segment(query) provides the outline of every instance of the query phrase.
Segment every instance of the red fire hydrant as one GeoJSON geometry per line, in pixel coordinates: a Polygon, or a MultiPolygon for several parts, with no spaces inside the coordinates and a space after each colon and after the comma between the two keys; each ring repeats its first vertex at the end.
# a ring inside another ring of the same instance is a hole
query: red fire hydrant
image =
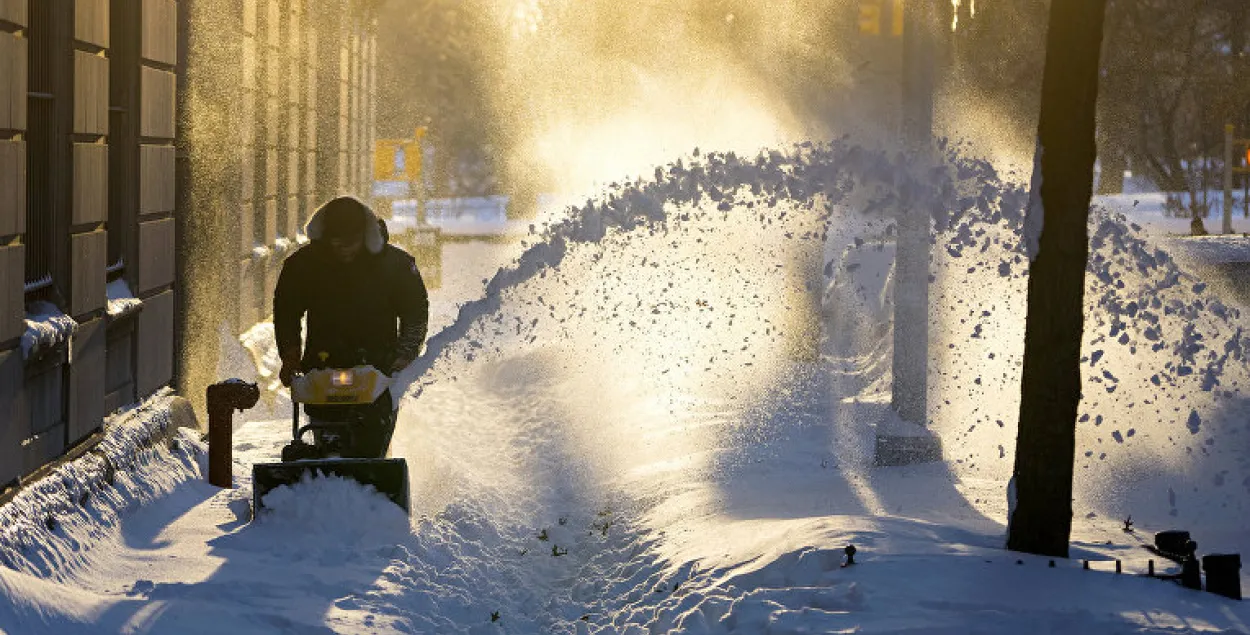
{"type": "Polygon", "coordinates": [[[232,488],[232,415],[235,410],[242,411],[255,406],[259,399],[259,390],[257,385],[236,379],[231,379],[209,386],[206,391],[206,404],[209,416],[209,483],[222,488],[232,488]]]}

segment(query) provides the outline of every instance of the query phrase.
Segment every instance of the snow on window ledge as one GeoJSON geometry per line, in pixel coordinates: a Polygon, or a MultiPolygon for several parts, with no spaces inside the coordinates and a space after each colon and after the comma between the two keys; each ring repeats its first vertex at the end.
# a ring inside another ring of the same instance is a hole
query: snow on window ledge
{"type": "Polygon", "coordinates": [[[29,360],[37,357],[46,352],[68,344],[78,326],[77,322],[63,313],[54,305],[44,300],[28,304],[25,319],[26,327],[21,339],[23,360],[29,360]]]}
{"type": "Polygon", "coordinates": [[[117,279],[107,284],[106,288],[107,304],[107,314],[110,319],[116,320],[136,313],[142,309],[144,303],[134,296],[124,279],[117,279]]]}

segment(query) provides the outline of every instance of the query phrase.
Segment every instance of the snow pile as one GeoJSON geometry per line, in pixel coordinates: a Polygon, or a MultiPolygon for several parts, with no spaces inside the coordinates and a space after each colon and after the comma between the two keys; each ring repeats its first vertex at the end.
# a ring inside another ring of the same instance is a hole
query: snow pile
{"type": "MultiPolygon", "coordinates": [[[[1148,236],[1155,238],[1176,237],[1191,237],[1191,216],[1187,210],[1179,214],[1169,211],[1166,193],[1156,191],[1140,192],[1097,196],[1100,204],[1132,218],[1148,236]]],[[[1208,192],[1214,202],[1204,220],[1206,229],[1215,237],[1217,232],[1221,231],[1223,219],[1222,191],[1212,190],[1208,192]]],[[[1250,217],[1244,213],[1244,201],[1238,190],[1234,195],[1235,203],[1232,217],[1234,233],[1239,235],[1250,232],[1250,217]]],[[[1187,203],[1189,196],[1183,193],[1180,197],[1187,203]]]]}
{"type": "Polygon", "coordinates": [[[1183,258],[1197,265],[1207,264],[1214,265],[1229,263],[1250,263],[1250,237],[1242,235],[1217,235],[1219,236],[1177,237],[1160,240],[1160,244],[1177,258],[1183,258]]]}
{"type": "Polygon", "coordinates": [[[336,477],[314,478],[307,474],[302,482],[289,486],[279,486],[265,496],[265,509],[256,520],[256,543],[272,546],[275,550],[307,551],[313,544],[323,558],[327,549],[342,551],[345,558],[352,552],[402,540],[410,531],[408,516],[388,499],[372,488],[353,481],[336,477]],[[298,544],[282,540],[293,533],[301,536],[298,544]]]}
{"type": "Polygon", "coordinates": [[[143,303],[133,295],[124,279],[120,278],[106,284],[107,310],[108,316],[113,319],[118,319],[135,313],[142,309],[143,303]]]}
{"type": "Polygon", "coordinates": [[[106,419],[103,439],[85,455],[56,468],[51,473],[25,488],[0,509],[0,566],[52,580],[64,580],[83,564],[91,545],[107,534],[120,517],[141,505],[164,497],[188,479],[199,478],[204,470],[200,464],[206,450],[195,433],[180,429],[173,437],[172,392],[164,391],[132,409],[106,419]]]}
{"type": "MultiPolygon", "coordinates": [[[[1091,216],[1091,249],[1086,292],[1087,314],[1083,358],[1084,393],[1078,427],[1077,513],[1128,516],[1165,524],[1171,517],[1215,525],[1211,530],[1228,532],[1250,521],[1250,460],[1242,449],[1250,432],[1244,417],[1243,388],[1250,384],[1245,357],[1249,341],[1241,323],[1241,314],[1165,252],[1154,247],[1134,224],[1118,214],[1097,210],[1091,216]],[[1189,492],[1188,505],[1178,503],[1177,491],[1189,492]]],[[[1012,466],[1022,356],[1027,272],[1013,245],[1016,234],[1007,224],[967,231],[981,234],[969,249],[939,253],[933,329],[940,334],[935,390],[943,396],[933,415],[948,452],[962,475],[1005,479],[1012,466]]]]}
{"type": "MultiPolygon", "coordinates": [[[[332,476],[314,479],[310,474],[298,484],[279,486],[265,496],[266,512],[258,519],[264,524],[276,523],[305,527],[304,532],[333,531],[343,528],[342,518],[371,518],[370,530],[389,525],[400,528],[402,533],[407,533],[407,517],[388,499],[372,488],[348,479],[332,476]]],[[[358,530],[351,535],[333,534],[328,537],[334,542],[368,542],[358,530]]]]}
{"type": "Polygon", "coordinates": [[[25,330],[21,338],[23,358],[29,360],[55,348],[68,344],[79,324],[50,302],[39,301],[28,304],[25,319],[25,330]]]}

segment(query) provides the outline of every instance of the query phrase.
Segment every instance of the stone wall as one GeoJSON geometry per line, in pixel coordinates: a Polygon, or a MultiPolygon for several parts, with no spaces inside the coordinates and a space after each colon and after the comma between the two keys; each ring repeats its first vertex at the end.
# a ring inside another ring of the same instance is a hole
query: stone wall
{"type": "Polygon", "coordinates": [[[172,384],[175,370],[174,297],[176,238],[174,230],[174,157],[178,3],[174,0],[0,0],[0,412],[0,489],[11,486],[100,432],[106,414],[172,384]],[[37,314],[47,314],[50,306],[74,321],[73,334],[32,350],[21,342],[39,333],[37,314]],[[140,300],[124,312],[110,311],[108,288],[140,300]]]}
{"type": "Polygon", "coordinates": [[[190,245],[186,292],[187,372],[178,386],[202,409],[204,388],[215,382],[222,337],[235,337],[270,316],[273,292],[282,261],[303,243],[302,227],[319,204],[340,193],[370,197],[376,80],[376,20],[367,3],[354,0],[201,0],[196,3],[191,28],[197,35],[191,46],[187,113],[192,167],[188,221],[199,239],[190,245]]]}

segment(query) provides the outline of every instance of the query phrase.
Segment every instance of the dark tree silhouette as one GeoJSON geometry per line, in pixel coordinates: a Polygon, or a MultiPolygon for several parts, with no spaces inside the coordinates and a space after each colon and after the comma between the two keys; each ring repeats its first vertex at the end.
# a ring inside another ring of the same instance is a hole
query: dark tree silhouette
{"type": "Polygon", "coordinates": [[[1039,125],[1034,201],[1028,214],[1043,214],[1044,221],[1029,277],[1021,407],[1014,474],[1016,502],[1009,518],[1008,549],[1067,558],[1071,528],[1075,431],[1081,385],[1079,361],[1083,329],[1083,295],[1088,253],[1088,217],[1096,153],[1095,128],[1100,56],[1106,0],[1054,0],[1051,5],[1039,125]],[[1036,207],[1039,194],[1041,209],[1036,207]]]}

